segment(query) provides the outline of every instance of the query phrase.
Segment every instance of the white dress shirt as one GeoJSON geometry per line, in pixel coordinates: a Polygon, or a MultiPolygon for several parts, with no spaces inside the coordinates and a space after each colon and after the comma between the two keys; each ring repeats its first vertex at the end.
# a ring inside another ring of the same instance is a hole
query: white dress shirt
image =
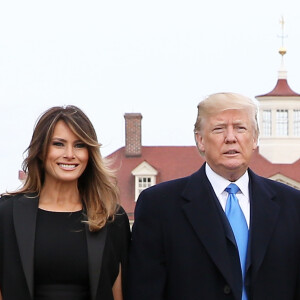
{"type": "MultiPolygon", "coordinates": [[[[225,212],[225,208],[228,195],[228,192],[225,191],[226,187],[232,182],[222,177],[213,171],[207,163],[206,163],[205,167],[205,171],[207,176],[222,207],[225,212]]],[[[249,229],[250,212],[249,189],[248,190],[249,180],[249,176],[247,170],[238,180],[234,182],[240,189],[236,195],[239,201],[240,206],[244,214],[248,227],[249,229]]]]}

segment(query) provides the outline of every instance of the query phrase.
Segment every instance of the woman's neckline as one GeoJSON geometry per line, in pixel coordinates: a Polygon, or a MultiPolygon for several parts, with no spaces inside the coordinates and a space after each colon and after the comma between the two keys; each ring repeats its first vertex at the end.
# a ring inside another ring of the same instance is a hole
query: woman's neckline
{"type": "Polygon", "coordinates": [[[83,211],[83,209],[78,210],[74,211],[57,211],[49,210],[41,208],[38,208],[39,211],[51,213],[63,213],[67,214],[78,213],[83,211]]]}

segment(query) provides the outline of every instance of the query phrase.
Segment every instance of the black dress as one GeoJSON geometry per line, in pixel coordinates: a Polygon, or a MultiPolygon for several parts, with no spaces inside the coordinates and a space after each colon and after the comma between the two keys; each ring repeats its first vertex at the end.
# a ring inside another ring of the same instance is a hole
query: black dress
{"type": "Polygon", "coordinates": [[[64,212],[54,212],[38,209],[36,228],[34,266],[35,300],[90,300],[89,290],[88,259],[86,237],[84,225],[82,222],[82,211],[72,212],[74,213],[64,212]]]}
{"type": "Polygon", "coordinates": [[[85,224],[80,223],[80,219],[85,217],[81,212],[69,213],[57,213],[38,210],[39,198],[35,195],[18,194],[13,196],[5,196],[0,199],[0,289],[4,300],[62,300],[84,300],[90,300],[93,296],[93,300],[113,300],[112,287],[119,273],[119,267],[122,266],[122,288],[126,287],[128,249],[130,241],[130,231],[128,218],[123,208],[119,207],[114,219],[107,222],[104,228],[96,232],[90,232],[85,224]],[[68,297],[61,292],[61,288],[72,295],[68,297]],[[99,265],[100,270],[93,268],[96,261],[99,265]],[[56,294],[50,298],[52,292],[56,294]],[[103,246],[102,250],[97,248],[103,246]]]}

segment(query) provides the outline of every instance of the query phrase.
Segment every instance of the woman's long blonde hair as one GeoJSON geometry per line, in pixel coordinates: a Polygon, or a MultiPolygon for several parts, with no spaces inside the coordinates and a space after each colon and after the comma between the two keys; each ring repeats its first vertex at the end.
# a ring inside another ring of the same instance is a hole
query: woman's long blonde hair
{"type": "Polygon", "coordinates": [[[22,188],[10,194],[33,193],[40,194],[44,181],[44,166],[43,162],[45,160],[54,129],[58,121],[62,120],[66,123],[75,135],[77,135],[82,142],[86,144],[89,154],[89,160],[86,168],[84,172],[78,180],[78,187],[86,212],[90,231],[97,231],[103,227],[109,219],[113,219],[119,203],[119,192],[115,176],[108,166],[106,160],[101,157],[100,148],[95,130],[91,122],[82,110],[75,106],[70,105],[63,107],[53,107],[44,112],[38,120],[35,126],[32,138],[29,146],[26,150],[27,156],[23,162],[22,169],[27,174],[25,182],[22,188]]]}

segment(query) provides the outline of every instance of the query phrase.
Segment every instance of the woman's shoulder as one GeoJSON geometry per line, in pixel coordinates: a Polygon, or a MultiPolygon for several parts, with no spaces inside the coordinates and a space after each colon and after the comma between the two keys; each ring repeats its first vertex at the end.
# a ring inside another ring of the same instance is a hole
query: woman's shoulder
{"type": "Polygon", "coordinates": [[[26,198],[34,198],[38,195],[35,193],[20,193],[16,192],[18,193],[4,193],[0,195],[0,202],[3,201],[8,201],[6,200],[14,201],[15,199],[26,198]]]}
{"type": "Polygon", "coordinates": [[[38,195],[34,194],[21,193],[18,193],[14,194],[2,194],[0,198],[0,208],[4,207],[8,207],[12,206],[14,202],[19,200],[21,199],[34,198],[38,195]]]}
{"type": "Polygon", "coordinates": [[[129,220],[127,214],[122,206],[118,205],[120,206],[118,206],[113,218],[108,223],[108,225],[111,231],[114,231],[117,235],[117,233],[121,234],[130,230],[129,220]]]}
{"type": "Polygon", "coordinates": [[[0,205],[8,205],[12,203],[13,203],[14,199],[19,196],[20,196],[19,194],[15,195],[16,194],[1,194],[0,201],[0,205]]]}
{"type": "Polygon", "coordinates": [[[112,220],[108,222],[107,227],[108,225],[108,240],[111,242],[107,244],[109,244],[119,253],[120,257],[126,256],[127,250],[130,242],[131,236],[129,220],[127,215],[123,207],[119,206],[112,220]]]}
{"type": "Polygon", "coordinates": [[[126,215],[126,213],[124,209],[121,205],[118,205],[116,209],[116,215],[126,215]]]}
{"type": "Polygon", "coordinates": [[[5,215],[8,216],[10,211],[12,211],[13,205],[15,198],[17,198],[17,195],[6,194],[2,194],[0,198],[0,217],[2,220],[2,215],[5,216],[5,215]]]}
{"type": "Polygon", "coordinates": [[[126,212],[122,206],[120,205],[119,204],[114,215],[114,222],[118,223],[119,222],[127,222],[125,223],[129,222],[128,216],[126,212]]]}

